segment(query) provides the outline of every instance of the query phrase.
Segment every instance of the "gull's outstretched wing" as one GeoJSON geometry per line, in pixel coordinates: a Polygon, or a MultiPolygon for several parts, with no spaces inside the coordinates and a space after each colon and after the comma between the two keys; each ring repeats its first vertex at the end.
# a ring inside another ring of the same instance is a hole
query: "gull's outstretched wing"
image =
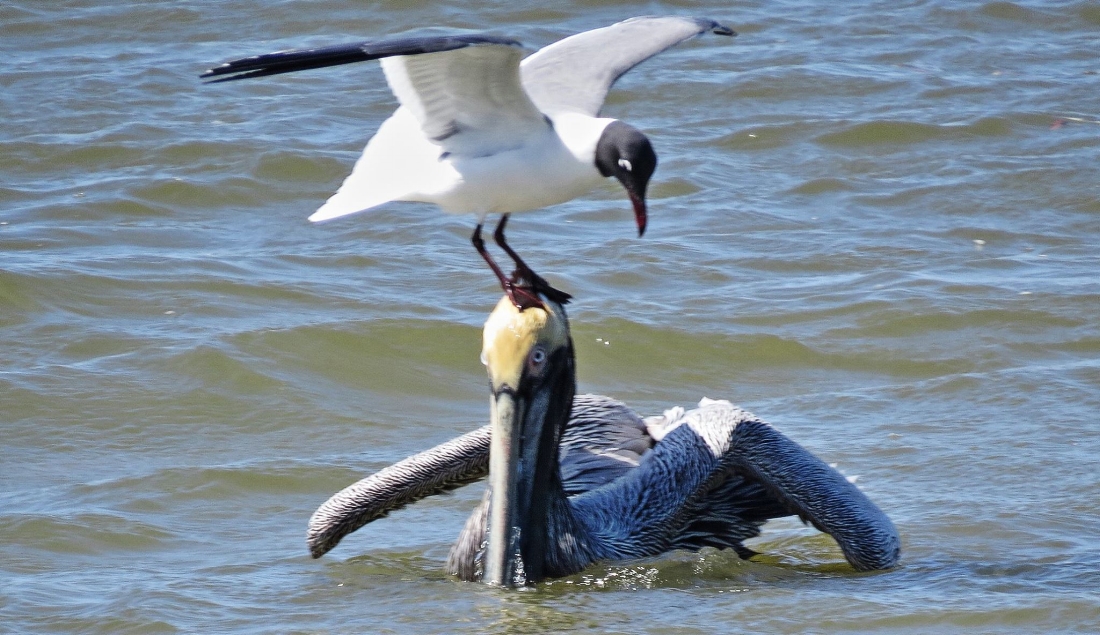
{"type": "Polygon", "coordinates": [[[458,35],[441,37],[397,38],[388,40],[370,41],[316,48],[287,50],[239,59],[222,64],[205,71],[200,77],[204,79],[211,79],[213,83],[258,77],[380,59],[397,55],[411,55],[442,52],[464,48],[471,45],[494,44],[509,46],[519,46],[518,42],[510,39],[486,35],[458,35]]]}
{"type": "Polygon", "coordinates": [[[472,46],[441,53],[392,57],[382,60],[382,66],[391,89],[403,106],[412,111],[426,137],[447,152],[460,155],[481,156],[519,147],[530,137],[547,131],[549,123],[528,97],[520,83],[519,66],[523,51],[519,45],[494,43],[472,46]]]}
{"type": "Polygon", "coordinates": [[[544,132],[548,124],[524,91],[520,81],[519,64],[523,54],[522,46],[516,40],[488,35],[462,35],[395,39],[301,50],[284,51],[232,61],[206,71],[201,77],[222,81],[256,77],[379,59],[391,89],[401,104],[414,115],[426,139],[440,147],[440,152],[475,155],[489,154],[519,146],[530,136],[544,132]]]}
{"type": "Polygon", "coordinates": [[[736,35],[732,30],[710,19],[674,17],[637,17],[603,28],[587,31],[564,39],[543,48],[523,61],[521,68],[523,87],[540,110],[551,115],[563,112],[576,112],[597,116],[611,87],[620,76],[633,67],[667,49],[692,37],[709,31],[721,35],[736,35]]]}

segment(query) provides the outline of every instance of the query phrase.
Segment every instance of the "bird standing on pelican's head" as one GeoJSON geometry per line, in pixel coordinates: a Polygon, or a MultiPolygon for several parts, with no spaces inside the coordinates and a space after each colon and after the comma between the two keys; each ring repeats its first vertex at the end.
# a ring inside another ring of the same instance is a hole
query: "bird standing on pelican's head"
{"type": "MultiPolygon", "coordinates": [[[[639,17],[565,38],[523,59],[523,48],[516,40],[490,35],[463,35],[392,39],[313,49],[285,51],[231,61],[206,71],[202,77],[225,81],[379,59],[388,84],[402,106],[380,126],[341,188],[309,218],[319,222],[362,211],[393,201],[433,202],[448,213],[474,213],[479,219],[471,240],[517,308],[539,305],[538,296],[528,290],[542,281],[507,244],[503,233],[510,214],[562,203],[587,193],[605,178],[616,177],[631,200],[639,235],[644,233],[647,222],[646,190],[658,160],[647,136],[624,122],[599,116],[605,97],[615,81],[632,67],[677,44],[705,32],[733,36],[733,30],[707,18],[639,17]],[[493,239],[515,261],[516,274],[508,278],[487,252],[480,232],[487,214],[501,214],[493,239]]],[[[552,298],[567,299],[568,295],[553,291],[552,298]]]]}

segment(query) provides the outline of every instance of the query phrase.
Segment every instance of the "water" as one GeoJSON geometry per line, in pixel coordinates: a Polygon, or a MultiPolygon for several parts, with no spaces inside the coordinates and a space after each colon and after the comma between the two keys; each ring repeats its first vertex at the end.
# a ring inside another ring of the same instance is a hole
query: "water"
{"type": "Polygon", "coordinates": [[[1100,469],[1100,275],[1100,3],[761,3],[495,3],[197,2],[103,3],[80,1],[0,4],[0,329],[0,631],[45,633],[280,632],[464,633],[559,632],[1094,632],[1100,628],[1100,469]],[[328,495],[373,470],[484,423],[486,378],[478,360],[480,326],[500,292],[468,242],[473,220],[406,203],[319,227],[304,220],[341,182],[368,137],[395,105],[375,64],[202,87],[196,76],[211,64],[242,55],[442,27],[503,32],[534,46],[636,14],[708,15],[731,23],[739,38],[699,38],[626,75],[605,109],[648,133],[662,160],[651,190],[650,229],[639,241],[622,190],[613,183],[580,200],[512,220],[509,239],[537,269],[577,298],[571,309],[582,390],[615,395],[647,414],[706,396],[731,399],[768,420],[857,481],[897,524],[906,547],[900,568],[873,575],[851,573],[830,539],[789,521],[773,523],[754,547],[769,555],[751,564],[716,550],[599,567],[525,592],[455,582],[441,572],[446,552],[481,493],[480,485],[422,503],[362,529],[321,561],[310,560],[303,541],[306,519],[328,495]]]}

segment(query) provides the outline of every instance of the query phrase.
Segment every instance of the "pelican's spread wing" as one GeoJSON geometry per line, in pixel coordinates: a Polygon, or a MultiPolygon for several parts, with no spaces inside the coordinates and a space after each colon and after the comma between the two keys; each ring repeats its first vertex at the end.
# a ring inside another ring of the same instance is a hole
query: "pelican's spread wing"
{"type": "Polygon", "coordinates": [[[739,425],[731,440],[728,464],[737,472],[760,484],[792,512],[834,538],[850,564],[858,570],[864,571],[891,568],[900,560],[900,538],[891,520],[865,495],[841,474],[767,424],[757,420],[748,420],[739,425]]]}
{"type": "MultiPolygon", "coordinates": [[[[469,484],[486,476],[489,468],[490,427],[483,427],[403,460],[342,489],[319,507],[309,519],[307,542],[312,555],[318,558],[336,546],[342,538],[369,523],[426,497],[469,484]]],[[[574,400],[571,419],[563,435],[560,452],[561,468],[567,491],[572,494],[588,491],[615,479],[637,465],[640,458],[652,445],[641,418],[622,402],[599,395],[577,395],[574,400]]],[[[484,528],[473,521],[472,526],[484,528]]]]}
{"type": "Polygon", "coordinates": [[[611,87],[622,74],[651,57],[685,40],[708,31],[722,35],[735,35],[732,30],[712,20],[701,18],[663,17],[637,17],[606,27],[577,34],[545,47],[524,60],[521,66],[523,85],[528,94],[541,111],[552,115],[561,112],[576,112],[597,116],[611,87]]]}
{"type": "MultiPolygon", "coordinates": [[[[667,549],[731,548],[744,558],[754,554],[740,543],[756,534],[767,519],[797,514],[834,538],[851,564],[861,570],[887,568],[896,564],[900,553],[899,538],[889,518],[841,474],[767,424],[724,401],[705,401],[700,409],[672,408],[663,416],[641,418],[622,402],[598,395],[576,395],[570,422],[563,433],[560,456],[564,486],[579,506],[597,510],[588,517],[606,519],[602,534],[633,528],[651,533],[664,524],[664,540],[622,540],[619,544],[653,548],[653,553],[622,553],[619,557],[649,556],[667,549]],[[684,504],[678,507],[655,504],[664,496],[670,504],[679,487],[684,504]],[[691,478],[677,475],[687,469],[691,478]]],[[[490,434],[487,426],[399,462],[345,488],[323,504],[310,519],[307,540],[313,557],[320,557],[355,529],[422,498],[479,480],[488,474],[490,434]]],[[[484,536],[485,500],[460,537],[476,547],[484,536]]]]}
{"type": "Polygon", "coordinates": [[[859,571],[894,567],[900,556],[900,539],[890,519],[844,476],[767,424],[728,402],[704,400],[697,409],[687,411],[677,408],[666,412],[666,422],[646,421],[648,427],[661,429],[662,438],[630,474],[610,485],[573,498],[580,519],[586,519],[590,531],[603,536],[602,544],[621,550],[599,555],[609,558],[628,558],[655,555],[671,547],[730,546],[745,554],[738,541],[758,534],[758,526],[769,518],[797,514],[835,539],[849,562],[859,571]],[[716,530],[705,528],[707,518],[713,516],[724,524],[716,530]]]}
{"type": "Polygon", "coordinates": [[[336,546],[343,537],[368,523],[427,496],[458,487],[485,477],[488,473],[489,459],[490,427],[486,426],[398,462],[341,490],[318,508],[310,518],[307,533],[307,543],[314,558],[318,558],[336,546]]]}

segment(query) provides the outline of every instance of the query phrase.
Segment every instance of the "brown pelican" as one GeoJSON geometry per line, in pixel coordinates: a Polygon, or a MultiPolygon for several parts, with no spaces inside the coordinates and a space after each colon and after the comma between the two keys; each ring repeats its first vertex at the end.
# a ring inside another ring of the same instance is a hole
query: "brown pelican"
{"type": "Polygon", "coordinates": [[[744,558],[754,554],[742,545],[767,519],[796,514],[836,540],[847,560],[857,571],[890,568],[900,559],[900,541],[892,522],[846,478],[767,424],[726,401],[703,400],[696,409],[672,408],[660,416],[643,419],[624,405],[605,396],[575,396],[574,352],[564,308],[543,294],[542,307],[519,311],[504,297],[485,324],[482,357],[491,380],[490,425],[399,462],[341,491],[320,507],[309,521],[308,542],[313,557],[320,557],[355,529],[420,498],[489,476],[489,492],[465,526],[450,555],[447,569],[461,578],[511,586],[577,573],[593,562],[653,556],[674,549],[731,548],[744,558]]]}
{"type": "Polygon", "coordinates": [[[379,59],[388,82],[401,107],[380,127],[340,190],[309,218],[319,222],[362,211],[393,201],[433,202],[448,213],[474,213],[479,219],[471,240],[517,306],[536,306],[539,300],[520,282],[541,282],[506,243],[503,231],[510,213],[532,210],[574,199],[612,175],[623,185],[633,205],[639,235],[644,234],[647,218],[645,192],[658,160],[646,135],[621,121],[599,116],[605,97],[617,79],[634,66],[683,41],[706,32],[734,36],[734,31],[708,18],[642,17],[568,37],[524,58],[520,42],[487,34],[390,39],[304,50],[284,51],[236,60],[208,70],[203,76],[219,82],[379,59]],[[484,219],[490,213],[502,215],[493,238],[515,262],[519,279],[508,279],[489,255],[480,236],[484,219]]]}

